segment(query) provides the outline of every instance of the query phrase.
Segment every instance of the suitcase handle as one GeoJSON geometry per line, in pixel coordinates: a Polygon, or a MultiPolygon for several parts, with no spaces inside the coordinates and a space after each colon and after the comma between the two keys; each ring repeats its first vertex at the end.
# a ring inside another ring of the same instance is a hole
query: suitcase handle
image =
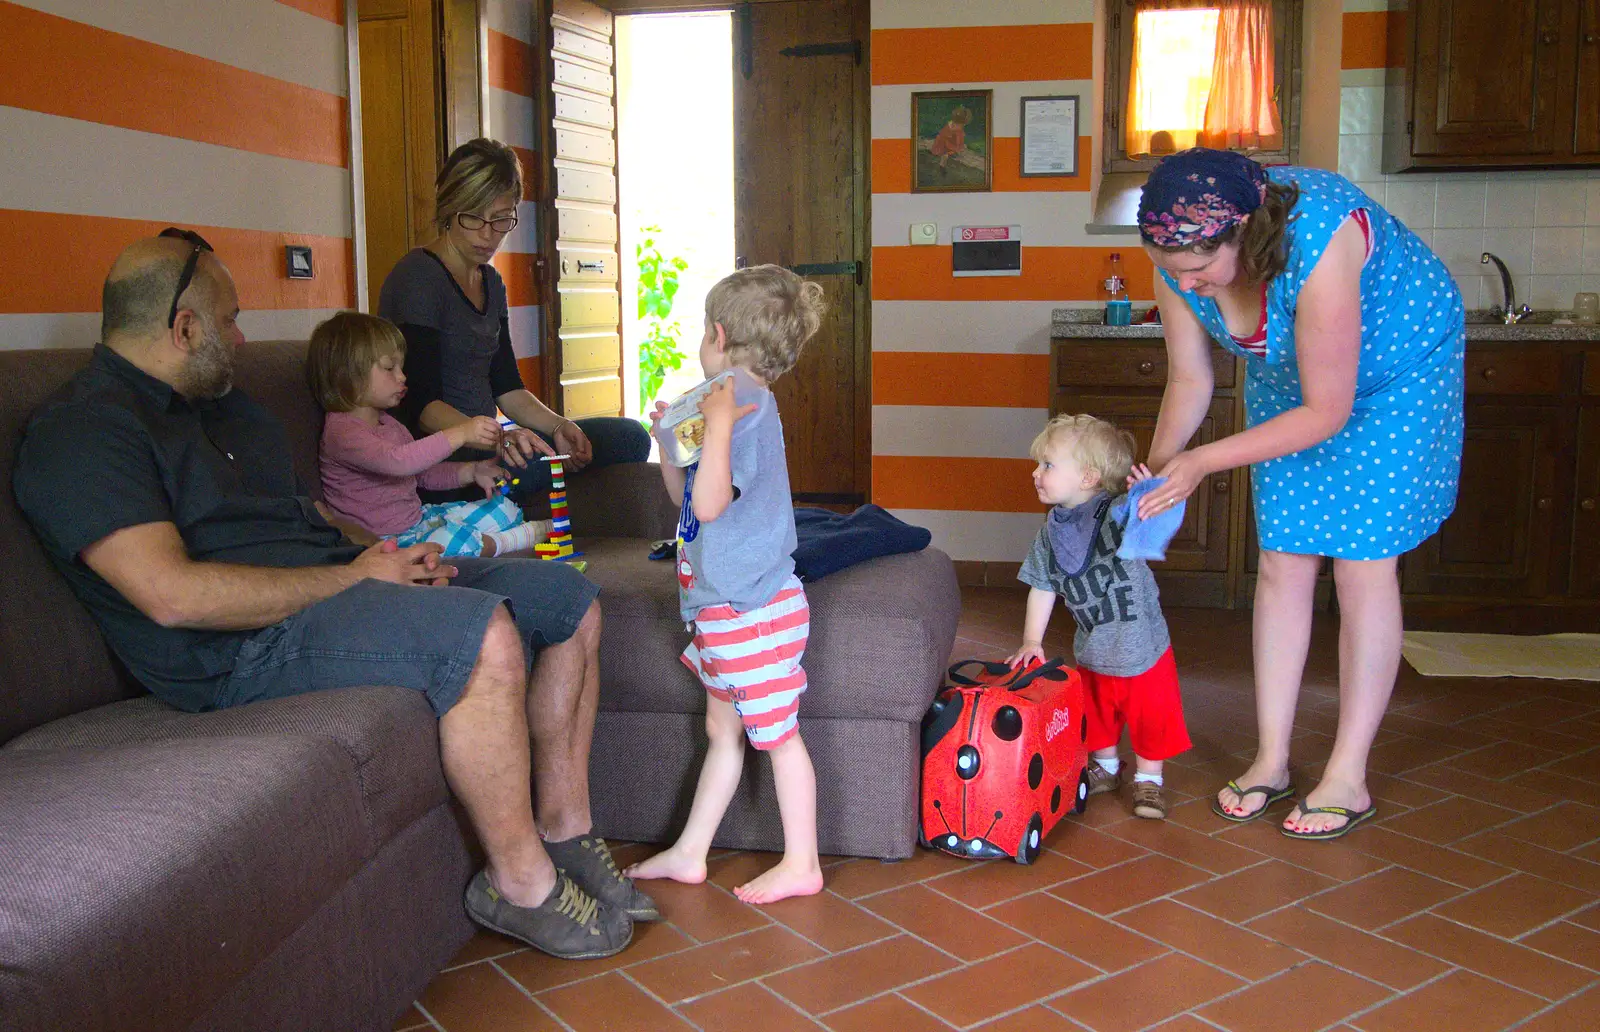
{"type": "MultiPolygon", "coordinates": [[[[1067,680],[1068,676],[1064,668],[1064,660],[1058,657],[1026,670],[1014,681],[1002,686],[1012,691],[1020,690],[1042,676],[1049,680],[1067,680]]],[[[1013,670],[1005,663],[975,659],[968,659],[951,666],[947,672],[948,679],[954,684],[971,687],[980,684],[960,671],[977,663],[990,675],[1000,675],[1013,670]]]]}

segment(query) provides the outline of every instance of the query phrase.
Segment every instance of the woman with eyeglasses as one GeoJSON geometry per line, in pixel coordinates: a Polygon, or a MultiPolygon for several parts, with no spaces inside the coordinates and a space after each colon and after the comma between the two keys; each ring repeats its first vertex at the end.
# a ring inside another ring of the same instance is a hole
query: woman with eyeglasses
{"type": "Polygon", "coordinates": [[[382,283],[378,313],[400,327],[407,344],[404,362],[406,394],[394,413],[420,438],[478,416],[494,416],[497,409],[518,425],[505,433],[500,458],[519,481],[516,498],[538,503],[550,489],[549,465],[536,460],[540,454],[566,454],[569,470],[647,459],[651,444],[640,422],[621,418],[566,419],[548,408],[523,385],[513,352],[505,284],[489,261],[517,225],[523,182],[519,161],[511,148],[495,140],[477,139],[460,146],[449,156],[436,181],[436,240],[407,254],[382,283]]]}

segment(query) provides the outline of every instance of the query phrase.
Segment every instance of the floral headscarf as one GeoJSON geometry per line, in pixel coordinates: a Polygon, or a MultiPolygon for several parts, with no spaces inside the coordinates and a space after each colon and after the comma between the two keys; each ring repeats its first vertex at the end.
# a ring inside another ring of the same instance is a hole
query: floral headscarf
{"type": "Polygon", "coordinates": [[[1143,240],[1162,248],[1179,250],[1208,240],[1245,221],[1264,201],[1268,186],[1263,166],[1240,153],[1196,147],[1168,157],[1157,166],[1143,188],[1139,209],[1139,226],[1143,240]]]}

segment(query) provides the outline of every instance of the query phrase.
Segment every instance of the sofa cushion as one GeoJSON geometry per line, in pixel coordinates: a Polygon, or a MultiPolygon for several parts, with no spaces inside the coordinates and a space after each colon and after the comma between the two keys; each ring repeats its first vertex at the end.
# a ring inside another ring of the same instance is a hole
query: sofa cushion
{"type": "Polygon", "coordinates": [[[359,786],[350,756],[330,738],[280,736],[273,738],[224,737],[54,751],[7,749],[0,756],[0,978],[7,1028],[179,1029],[186,1026],[341,888],[365,862],[359,786]]]}
{"type": "Polygon", "coordinates": [[[15,739],[0,754],[23,750],[102,748],[148,742],[240,736],[253,737],[301,735],[329,739],[345,752],[357,775],[356,787],[360,794],[364,855],[373,856],[389,838],[448,797],[440,766],[436,718],[420,692],[396,687],[363,687],[319,692],[202,714],[180,712],[149,696],[88,711],[47,724],[15,739]]]}
{"type": "MultiPolygon", "coordinates": [[[[920,720],[939,684],[953,643],[961,603],[952,562],[941,551],[927,550],[872,560],[805,586],[811,608],[810,639],[803,662],[810,684],[801,704],[802,716],[813,718],[892,718],[910,722],[920,720]]],[[[672,562],[648,560],[648,540],[612,538],[580,542],[589,563],[587,575],[601,587],[600,600],[604,620],[600,659],[603,676],[600,708],[610,712],[702,712],[706,694],[696,678],[676,658],[690,638],[679,613],[677,586],[672,562]]]]}

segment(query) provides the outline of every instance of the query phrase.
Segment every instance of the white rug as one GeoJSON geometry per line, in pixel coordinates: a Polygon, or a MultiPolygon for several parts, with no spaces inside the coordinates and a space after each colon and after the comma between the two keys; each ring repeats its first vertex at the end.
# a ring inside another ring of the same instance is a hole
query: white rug
{"type": "Polygon", "coordinates": [[[1600,681],[1600,634],[1561,634],[1542,636],[1526,636],[1424,632],[1405,632],[1403,640],[1403,657],[1420,673],[1426,676],[1453,677],[1520,677],[1600,681]]]}

